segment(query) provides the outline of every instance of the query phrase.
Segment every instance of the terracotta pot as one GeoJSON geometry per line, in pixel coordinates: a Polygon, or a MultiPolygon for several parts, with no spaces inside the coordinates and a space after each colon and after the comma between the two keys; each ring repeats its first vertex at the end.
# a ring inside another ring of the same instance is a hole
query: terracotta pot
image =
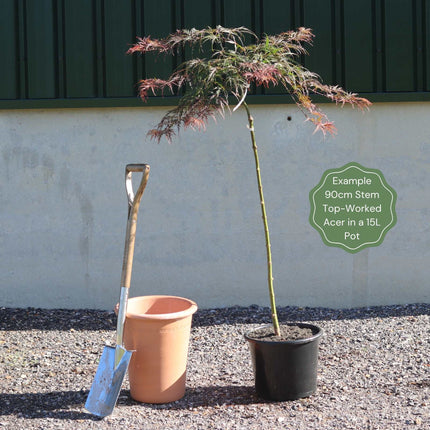
{"type": "Polygon", "coordinates": [[[130,394],[134,400],[147,403],[166,403],[178,400],[185,395],[186,368],[192,316],[197,311],[197,305],[192,301],[184,298],[172,296],[143,296],[128,299],[126,319],[124,329],[124,345],[127,350],[134,350],[129,366],[130,394]]]}

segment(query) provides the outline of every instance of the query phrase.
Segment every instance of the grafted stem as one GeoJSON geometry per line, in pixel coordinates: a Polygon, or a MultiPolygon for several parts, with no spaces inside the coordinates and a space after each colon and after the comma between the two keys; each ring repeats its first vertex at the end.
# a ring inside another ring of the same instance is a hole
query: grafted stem
{"type": "Polygon", "coordinates": [[[273,282],[272,260],[271,251],[270,235],[269,230],[267,217],[264,198],[260,169],[259,159],[255,135],[254,125],[254,121],[247,104],[243,101],[243,106],[245,107],[247,114],[250,133],[251,134],[252,146],[254,155],[257,178],[263,222],[264,226],[266,246],[267,262],[268,285],[270,301],[272,321],[275,335],[280,336],[280,331],[275,300],[275,296],[273,282]]]}

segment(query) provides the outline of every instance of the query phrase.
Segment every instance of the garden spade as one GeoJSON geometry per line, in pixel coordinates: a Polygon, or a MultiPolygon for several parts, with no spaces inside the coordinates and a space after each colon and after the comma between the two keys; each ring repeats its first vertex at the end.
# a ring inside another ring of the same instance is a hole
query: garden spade
{"type": "Polygon", "coordinates": [[[132,268],[138,211],[141,199],[149,177],[150,166],[146,164],[130,164],[126,166],[125,180],[128,203],[128,214],[124,253],[121,282],[121,287],[117,322],[116,347],[105,346],[86,402],[84,407],[91,413],[101,418],[111,414],[116,404],[123,380],[127,371],[131,356],[133,351],[126,350],[123,345],[123,336],[132,268]],[[142,172],[141,181],[136,193],[133,192],[132,177],[132,172],[142,172]]]}

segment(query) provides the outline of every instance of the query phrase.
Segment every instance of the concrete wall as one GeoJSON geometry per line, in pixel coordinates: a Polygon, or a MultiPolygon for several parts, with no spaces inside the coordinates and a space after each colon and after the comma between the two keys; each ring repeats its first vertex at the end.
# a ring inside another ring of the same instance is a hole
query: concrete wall
{"type": "MultiPolygon", "coordinates": [[[[83,308],[111,309],[118,298],[127,210],[123,173],[128,162],[146,162],[151,164],[150,181],[142,201],[138,226],[131,295],[160,294],[182,295],[196,300],[201,307],[260,304],[268,306],[264,239],[253,160],[244,111],[239,111],[217,123],[211,122],[205,132],[184,132],[171,144],[149,142],[145,135],[161,116],[164,110],[144,107],[133,109],[14,110],[0,112],[0,307],[83,308]]],[[[368,114],[324,104],[325,110],[338,127],[338,135],[332,138],[313,133],[312,127],[294,106],[253,106],[272,241],[277,305],[345,307],[430,301],[430,125],[430,103],[403,104],[375,104],[368,114]],[[324,245],[317,231],[309,225],[309,192],[318,182],[326,169],[339,167],[352,161],[381,170],[387,181],[397,192],[397,224],[388,233],[382,245],[353,254],[324,245]]]]}

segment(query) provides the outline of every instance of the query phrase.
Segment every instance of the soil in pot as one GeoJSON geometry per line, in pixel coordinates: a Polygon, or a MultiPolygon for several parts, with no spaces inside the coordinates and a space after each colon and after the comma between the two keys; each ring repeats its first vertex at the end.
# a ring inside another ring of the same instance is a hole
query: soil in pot
{"type": "Polygon", "coordinates": [[[304,327],[293,324],[287,325],[280,325],[281,336],[275,336],[272,326],[268,326],[262,327],[247,335],[252,338],[266,341],[279,342],[292,341],[302,339],[306,339],[311,337],[318,332],[309,327],[304,327]]]}

